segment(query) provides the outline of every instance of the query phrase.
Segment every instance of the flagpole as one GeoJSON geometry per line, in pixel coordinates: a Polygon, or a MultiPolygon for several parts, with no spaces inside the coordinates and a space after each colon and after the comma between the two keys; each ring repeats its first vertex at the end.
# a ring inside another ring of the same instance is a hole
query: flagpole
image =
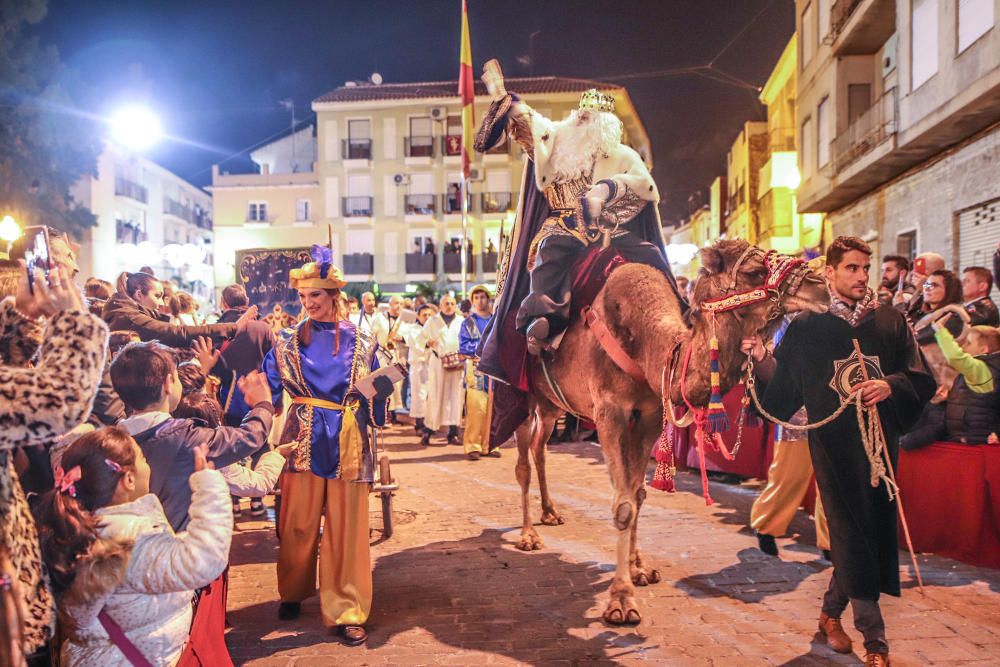
{"type": "Polygon", "coordinates": [[[469,201],[468,190],[468,177],[463,173],[461,182],[462,212],[462,233],[461,256],[461,293],[463,299],[467,298],[467,274],[468,246],[468,205],[469,201]]]}
{"type": "Polygon", "coordinates": [[[463,299],[467,298],[468,260],[469,239],[468,234],[470,162],[473,149],[474,116],[473,105],[475,96],[472,69],[472,64],[467,5],[466,0],[462,0],[462,25],[460,45],[460,62],[458,92],[462,107],[462,147],[461,151],[462,163],[461,195],[462,203],[462,236],[460,265],[461,269],[461,291],[463,299]]]}

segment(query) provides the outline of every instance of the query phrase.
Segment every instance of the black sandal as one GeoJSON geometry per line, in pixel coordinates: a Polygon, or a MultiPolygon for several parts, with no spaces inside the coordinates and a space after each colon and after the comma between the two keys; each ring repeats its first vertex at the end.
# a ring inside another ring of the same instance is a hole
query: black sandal
{"type": "Polygon", "coordinates": [[[367,639],[367,632],[363,626],[357,625],[340,625],[336,627],[336,632],[346,646],[358,646],[365,643],[367,639]]]}

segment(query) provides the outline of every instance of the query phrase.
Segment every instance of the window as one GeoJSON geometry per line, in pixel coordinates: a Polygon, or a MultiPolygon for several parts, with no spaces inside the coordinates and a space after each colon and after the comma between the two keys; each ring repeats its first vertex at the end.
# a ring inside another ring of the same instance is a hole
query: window
{"type": "Polygon", "coordinates": [[[830,156],[830,144],[831,140],[829,126],[828,102],[830,98],[826,97],[819,103],[817,110],[817,151],[818,167],[821,168],[829,162],[830,156]]]}
{"type": "Polygon", "coordinates": [[[815,25],[815,19],[813,5],[807,5],[802,14],[802,25],[801,34],[803,35],[802,42],[802,64],[803,68],[809,63],[815,53],[817,40],[816,35],[817,29],[815,25]]]}
{"type": "Polygon", "coordinates": [[[916,256],[916,230],[900,233],[897,237],[897,254],[905,257],[912,262],[916,256]]]}
{"type": "Polygon", "coordinates": [[[360,159],[371,160],[371,122],[367,119],[355,119],[348,121],[348,137],[345,148],[345,155],[346,159],[360,159]]]}
{"type": "Polygon", "coordinates": [[[959,54],[970,46],[980,37],[991,29],[994,24],[994,0],[958,0],[958,36],[957,45],[959,54]]]}
{"type": "Polygon", "coordinates": [[[311,203],[309,199],[298,199],[296,202],[296,221],[311,221],[311,203]]]}
{"type": "Polygon", "coordinates": [[[830,31],[831,5],[830,0],[818,0],[817,6],[818,18],[818,40],[821,44],[830,31]]]}
{"type": "Polygon", "coordinates": [[[371,174],[365,174],[350,174],[348,178],[347,197],[345,197],[343,211],[345,217],[372,217],[373,190],[371,174]]]}
{"type": "Polygon", "coordinates": [[[815,136],[812,129],[812,121],[810,117],[803,121],[801,128],[801,145],[802,175],[807,176],[812,174],[814,170],[814,146],[815,136]]]}
{"type": "Polygon", "coordinates": [[[248,209],[247,221],[256,222],[268,222],[267,207],[267,203],[262,201],[258,201],[256,202],[249,202],[248,209]]]}
{"type": "Polygon", "coordinates": [[[929,79],[938,71],[938,10],[939,0],[913,0],[912,7],[911,34],[911,69],[912,89],[916,89],[929,79]]]}
{"type": "Polygon", "coordinates": [[[462,125],[461,116],[452,114],[447,117],[447,132],[444,141],[444,154],[448,156],[456,156],[461,155],[462,131],[462,125]]]}
{"type": "Polygon", "coordinates": [[[872,105],[870,84],[848,84],[848,125],[852,124],[866,112],[872,105]]]}
{"type": "Polygon", "coordinates": [[[432,121],[430,117],[411,117],[409,120],[409,136],[407,139],[407,157],[433,157],[433,134],[432,121]]]}

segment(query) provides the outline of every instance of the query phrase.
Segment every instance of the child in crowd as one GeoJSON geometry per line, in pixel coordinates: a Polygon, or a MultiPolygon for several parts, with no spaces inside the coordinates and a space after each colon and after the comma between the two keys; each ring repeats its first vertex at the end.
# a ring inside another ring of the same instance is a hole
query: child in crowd
{"type": "Polygon", "coordinates": [[[934,323],[935,337],[949,365],[960,373],[948,394],[945,411],[945,439],[950,442],[957,442],[965,444],[985,444],[1000,431],[1000,329],[984,325],[973,326],[963,346],[959,346],[946,326],[949,315],[934,323]]]}
{"type": "Polygon", "coordinates": [[[204,450],[192,450],[190,521],[186,533],[174,534],[157,497],[149,493],[151,470],[140,447],[125,430],[110,426],[84,435],[68,448],[56,473],[56,487],[43,495],[36,510],[42,555],[61,611],[66,638],[62,653],[62,664],[111,666],[136,664],[124,652],[133,649],[154,665],[176,664],[187,640],[192,620],[192,598],[194,591],[216,579],[228,564],[232,527],[227,488],[221,474],[208,468],[204,450]]]}
{"type": "MultiPolygon", "coordinates": [[[[286,460],[295,451],[296,445],[289,443],[262,454],[253,469],[240,463],[235,463],[218,469],[226,480],[234,497],[247,497],[259,499],[273,491],[286,460]]],[[[202,391],[193,391],[184,395],[177,407],[173,412],[173,417],[199,420],[210,428],[218,428],[222,422],[222,407],[214,397],[202,391]]],[[[234,504],[234,517],[237,505],[234,504]]]]}
{"type": "Polygon", "coordinates": [[[241,378],[241,389],[253,407],[239,427],[208,428],[190,419],[176,419],[170,414],[177,407],[182,396],[182,388],[173,356],[168,349],[153,341],[128,345],[115,357],[111,367],[112,382],[131,414],[119,424],[137,440],[153,470],[149,488],[162,502],[165,513],[175,531],[184,530],[189,519],[188,510],[192,496],[186,481],[193,470],[195,449],[207,445],[207,456],[218,469],[237,462],[264,446],[271,428],[274,411],[266,379],[260,372],[241,378]]]}

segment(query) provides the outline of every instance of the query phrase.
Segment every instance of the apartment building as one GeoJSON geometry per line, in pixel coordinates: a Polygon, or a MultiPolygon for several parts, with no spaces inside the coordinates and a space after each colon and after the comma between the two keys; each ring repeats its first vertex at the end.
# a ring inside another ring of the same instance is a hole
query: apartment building
{"type": "MultiPolygon", "coordinates": [[[[315,152],[314,162],[306,167],[304,154],[296,161],[301,171],[292,171],[290,160],[281,158],[291,142],[282,137],[283,146],[265,145],[251,156],[258,167],[258,174],[228,174],[214,168],[212,187],[216,224],[216,281],[221,285],[235,280],[235,251],[246,248],[293,248],[330,243],[350,283],[377,280],[384,292],[407,291],[418,283],[433,283],[440,289],[453,287],[461,282],[461,253],[452,249],[462,240],[460,103],[455,80],[442,82],[388,84],[348,83],[314,100],[312,107],[317,119],[309,132],[299,131],[301,146],[310,134],[315,152]]],[[[516,146],[505,145],[486,155],[474,155],[468,204],[470,252],[467,262],[469,280],[493,282],[502,233],[510,234],[523,170],[523,152],[516,146]]],[[[509,78],[506,87],[549,118],[561,119],[578,106],[580,93],[595,87],[616,96],[617,112],[626,129],[626,140],[650,163],[649,139],[625,88],[601,82],[555,77],[509,78]]],[[[484,86],[477,82],[475,108],[477,120],[490,105],[484,86]]]]}
{"type": "Polygon", "coordinates": [[[73,197],[97,216],[97,225],[84,233],[79,254],[80,273],[113,281],[121,271],[137,271],[144,266],[152,268],[159,277],[174,280],[205,303],[211,301],[214,286],[212,265],[213,233],[211,197],[207,193],[152,161],[109,142],[97,160],[97,175],[83,177],[72,188],[73,197]]]}
{"type": "Polygon", "coordinates": [[[796,134],[797,57],[798,49],[797,36],[793,34],[763,88],[759,99],[767,108],[767,152],[766,161],[760,170],[756,190],[757,233],[756,244],[761,247],[796,256],[801,254],[808,248],[814,248],[821,244],[822,214],[800,214],[797,209],[796,191],[801,181],[798,165],[796,134]]]}
{"type": "Polygon", "coordinates": [[[740,238],[756,245],[759,232],[757,202],[760,171],[767,159],[768,127],[767,122],[747,121],[737,136],[727,156],[727,196],[725,222],[725,232],[728,238],[740,238]]]}
{"type": "Polygon", "coordinates": [[[797,194],[799,211],[828,213],[834,234],[854,234],[870,240],[879,255],[893,253],[909,255],[932,250],[945,256],[953,267],[987,265],[1000,235],[1000,36],[996,26],[1000,0],[796,0],[799,41],[798,94],[799,163],[802,182],[797,194]]]}

